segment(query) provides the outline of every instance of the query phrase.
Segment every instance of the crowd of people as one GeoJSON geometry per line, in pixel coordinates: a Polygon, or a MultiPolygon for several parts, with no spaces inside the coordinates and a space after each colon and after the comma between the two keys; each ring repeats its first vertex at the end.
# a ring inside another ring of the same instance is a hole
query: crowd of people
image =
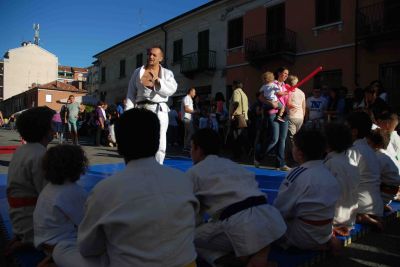
{"type": "MultiPolygon", "coordinates": [[[[266,267],[271,246],[277,246],[283,249],[294,247],[302,249],[339,251],[340,243],[335,236],[348,236],[356,222],[370,225],[379,231],[383,230],[382,216],[389,205],[398,195],[400,183],[400,138],[397,133],[398,117],[378,94],[383,94],[379,83],[372,83],[364,91],[363,98],[351,102],[344,98],[346,89],[330,90],[325,96],[322,88],[315,88],[312,96],[306,99],[304,93],[295,86],[298,80],[297,76],[289,76],[289,69],[282,67],[274,75],[268,71],[262,75],[264,83],[257,95],[257,103],[250,107],[241,81],[234,82],[232,96],[226,108],[223,96],[218,95],[207,113],[197,112],[193,99],[197,93],[195,88],[189,89],[181,104],[181,110],[185,133],[183,141],[184,149],[189,150],[194,165],[185,173],[163,165],[167,140],[168,117],[177,120],[179,112],[170,112],[165,100],[177,90],[172,72],[159,66],[164,54],[158,46],[149,49],[148,64],[135,71],[130,82],[125,109],[114,122],[113,130],[118,152],[125,160],[125,169],[99,182],[88,194],[76,183],[88,167],[88,160],[75,138],[72,144],[60,144],[46,150],[54,135],[55,112],[47,107],[32,108],[22,113],[17,120],[17,130],[27,143],[16,150],[10,163],[7,181],[7,196],[14,237],[8,245],[6,253],[10,254],[21,249],[34,246],[48,255],[38,266],[169,266],[173,267],[224,266],[266,267]],[[220,156],[222,144],[229,134],[233,137],[233,155],[237,156],[253,147],[257,166],[268,153],[276,153],[276,168],[288,171],[280,186],[276,199],[271,202],[259,188],[254,174],[236,162],[220,156]],[[287,167],[286,144],[290,146],[294,168],[287,167]],[[224,122],[230,127],[227,131],[213,124],[224,122]]],[[[97,123],[96,143],[105,127],[105,104],[100,101],[92,116],[102,117],[97,123]]],[[[72,97],[66,106],[69,129],[75,131],[78,113],[72,97]]]]}

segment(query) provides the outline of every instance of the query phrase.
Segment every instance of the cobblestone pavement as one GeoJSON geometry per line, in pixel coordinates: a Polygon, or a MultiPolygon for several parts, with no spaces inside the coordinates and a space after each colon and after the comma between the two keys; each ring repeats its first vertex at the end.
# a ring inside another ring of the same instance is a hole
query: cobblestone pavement
{"type": "MultiPolygon", "coordinates": [[[[343,250],[340,256],[329,256],[323,261],[312,266],[337,267],[359,267],[363,266],[374,267],[385,267],[387,266],[400,267],[400,220],[399,218],[387,224],[383,233],[378,233],[370,232],[364,237],[354,242],[343,250]]],[[[119,156],[115,147],[95,147],[91,145],[93,141],[87,138],[82,138],[81,144],[87,155],[91,165],[95,164],[116,163],[123,162],[123,159],[119,156]]],[[[14,131],[0,129],[0,146],[20,145],[20,141],[18,133],[14,131]]],[[[0,154],[0,173],[7,173],[8,165],[13,154],[0,154]]],[[[180,148],[169,148],[168,155],[182,155],[180,148]]],[[[57,144],[55,139],[49,146],[57,144]]],[[[243,161],[249,163],[249,158],[243,161]]]]}

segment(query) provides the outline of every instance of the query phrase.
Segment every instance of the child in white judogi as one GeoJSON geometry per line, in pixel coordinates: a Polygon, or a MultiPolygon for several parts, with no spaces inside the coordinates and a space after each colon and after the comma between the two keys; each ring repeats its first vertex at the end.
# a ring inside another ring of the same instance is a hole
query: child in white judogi
{"type": "Polygon", "coordinates": [[[368,138],[369,142],[373,147],[375,149],[379,164],[380,165],[381,183],[380,187],[382,200],[387,209],[390,210],[390,209],[387,205],[391,202],[396,195],[398,191],[400,184],[400,163],[390,155],[386,149],[390,141],[390,133],[382,129],[375,129],[368,138]]]}
{"type": "Polygon", "coordinates": [[[51,122],[55,112],[51,109],[47,107],[37,107],[25,111],[18,117],[17,124],[17,130],[26,143],[18,148],[13,156],[8,169],[7,186],[7,198],[9,206],[9,213],[11,221],[13,233],[16,236],[11,240],[6,249],[7,254],[27,246],[33,247],[34,232],[33,229],[33,213],[39,194],[45,186],[47,182],[44,177],[43,171],[41,167],[42,158],[46,152],[47,146],[52,139],[54,133],[51,122]]]}
{"type": "Polygon", "coordinates": [[[399,121],[398,120],[398,115],[394,112],[383,112],[377,119],[377,123],[380,128],[386,130],[390,135],[390,140],[387,149],[386,149],[388,154],[399,163],[400,163],[400,137],[397,132],[396,129],[398,125],[399,121]]]}
{"type": "Polygon", "coordinates": [[[341,189],[341,194],[336,204],[334,220],[333,221],[333,230],[337,235],[348,236],[355,223],[358,204],[358,195],[357,191],[359,183],[359,177],[358,170],[355,166],[351,165],[349,159],[346,154],[347,149],[351,148],[352,142],[352,138],[350,128],[343,124],[331,123],[325,126],[325,134],[327,141],[328,153],[325,159],[324,164],[331,173],[336,177],[341,189]]]}
{"type": "Polygon", "coordinates": [[[267,266],[267,262],[270,244],[281,237],[287,228],[277,209],[267,203],[267,196],[259,190],[254,174],[228,159],[218,157],[220,143],[216,132],[208,128],[199,130],[192,137],[192,145],[191,154],[194,165],[187,173],[194,184],[194,191],[201,204],[202,210],[211,216],[211,221],[197,226],[195,236],[195,245],[199,256],[211,264],[221,264],[230,257],[222,257],[234,252],[236,258],[231,256],[231,260],[235,261],[239,259],[250,266],[267,266]]]}
{"type": "Polygon", "coordinates": [[[348,155],[351,164],[357,167],[359,172],[360,182],[358,189],[358,199],[357,222],[371,224],[381,229],[382,229],[382,225],[380,218],[383,214],[383,203],[380,192],[380,167],[374,150],[368,143],[366,138],[371,132],[372,122],[368,114],[364,112],[354,112],[347,117],[347,122],[350,127],[352,132],[353,146],[348,151],[348,155]]]}
{"type": "Polygon", "coordinates": [[[332,237],[332,223],[335,213],[335,205],[340,196],[340,188],[336,179],[324,165],[322,160],[326,147],[325,139],[319,131],[303,129],[298,132],[294,137],[294,145],[292,151],[294,160],[302,165],[291,170],[283,181],[279,189],[278,195],[274,202],[275,207],[279,209],[287,224],[287,231],[285,235],[285,240],[282,241],[281,246],[286,247],[294,246],[303,249],[326,249],[329,245],[333,245],[337,242],[332,237]]]}
{"type": "Polygon", "coordinates": [[[71,145],[59,145],[49,149],[45,155],[43,161],[43,167],[45,174],[45,179],[49,182],[41,192],[33,215],[34,223],[34,243],[36,248],[43,249],[48,256],[43,262],[47,262],[50,260],[52,251],[55,245],[60,241],[69,239],[74,240],[77,236],[77,228],[83,218],[84,212],[84,206],[87,196],[86,191],[80,186],[76,182],[85,171],[88,161],[83,150],[79,146],[71,145]]]}

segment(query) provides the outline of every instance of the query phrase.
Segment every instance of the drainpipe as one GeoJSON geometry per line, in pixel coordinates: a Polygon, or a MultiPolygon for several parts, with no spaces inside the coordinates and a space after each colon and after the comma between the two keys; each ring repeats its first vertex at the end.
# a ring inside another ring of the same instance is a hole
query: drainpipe
{"type": "Polygon", "coordinates": [[[164,32],[164,53],[165,51],[164,60],[164,67],[168,67],[167,58],[167,39],[168,37],[167,32],[164,26],[163,25],[159,28],[164,32]]]}
{"type": "Polygon", "coordinates": [[[356,87],[359,87],[359,83],[358,64],[358,38],[357,40],[358,34],[358,23],[359,17],[358,13],[359,5],[359,0],[356,0],[355,15],[355,39],[354,37],[355,42],[354,51],[354,83],[356,87]]]}

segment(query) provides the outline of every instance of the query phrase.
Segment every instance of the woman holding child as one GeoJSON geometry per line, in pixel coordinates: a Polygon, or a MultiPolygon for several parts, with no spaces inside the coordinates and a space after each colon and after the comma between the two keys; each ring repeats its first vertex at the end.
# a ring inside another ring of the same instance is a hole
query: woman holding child
{"type": "Polygon", "coordinates": [[[288,93],[285,84],[285,82],[289,74],[289,70],[285,67],[281,67],[276,71],[275,76],[276,80],[272,80],[269,74],[271,72],[266,72],[263,76],[265,83],[266,84],[262,87],[263,91],[259,98],[264,104],[273,107],[268,112],[267,117],[270,140],[265,152],[256,153],[254,163],[255,167],[258,167],[264,155],[272,151],[277,144],[277,155],[278,163],[277,165],[278,169],[286,171],[290,169],[285,162],[285,143],[288,130],[288,122],[284,117],[284,113],[288,98],[288,93]]]}

